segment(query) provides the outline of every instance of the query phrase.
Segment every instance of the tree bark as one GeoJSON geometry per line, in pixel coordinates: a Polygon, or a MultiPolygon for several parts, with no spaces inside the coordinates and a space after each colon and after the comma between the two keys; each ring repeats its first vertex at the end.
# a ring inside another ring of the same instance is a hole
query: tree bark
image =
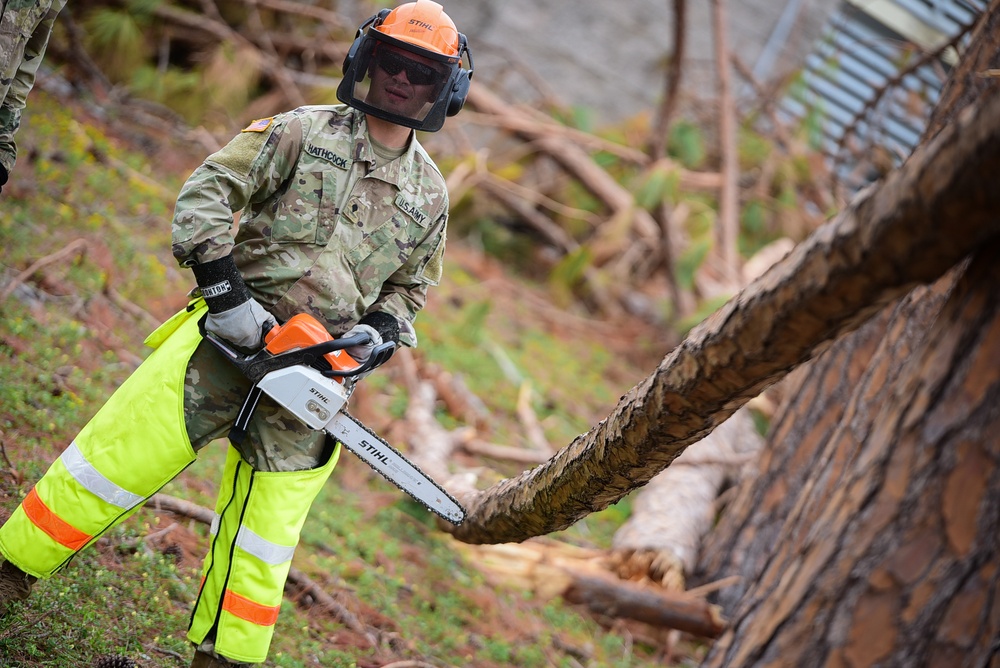
{"type": "MultiPolygon", "coordinates": [[[[856,389],[837,428],[806,463],[816,461],[772,541],[767,563],[740,601],[732,628],[709,653],[705,666],[825,665],[846,666],[988,666],[997,662],[996,638],[1000,637],[1000,567],[1000,439],[1000,291],[1000,240],[994,240],[977,253],[926,338],[918,331],[896,338],[901,344],[921,342],[906,357],[876,359],[865,383],[856,389]],[[904,366],[890,384],[878,382],[893,364],[904,366]]],[[[837,379],[835,366],[822,376],[837,379]]]]}
{"type": "Polygon", "coordinates": [[[687,446],[701,439],[747,402],[801,364],[827,349],[838,336],[856,329],[878,311],[919,284],[932,282],[1000,232],[1000,192],[994,177],[1000,170],[1000,95],[986,95],[918,150],[883,182],[859,194],[852,204],[698,327],[664,359],[652,375],[628,392],[605,420],[560,451],[548,463],[465,499],[470,511],[466,523],[451,530],[459,540],[476,543],[518,541],[566,528],[584,516],[607,507],[666,468],[687,446]]]}
{"type": "Polygon", "coordinates": [[[836,436],[842,432],[861,434],[871,429],[877,416],[877,400],[885,395],[902,370],[901,360],[907,360],[940,311],[954,283],[954,271],[930,288],[917,288],[899,303],[889,307],[852,335],[838,341],[835,346],[788,378],[786,397],[771,426],[767,446],[758,460],[758,471],[739,490],[712,533],[705,540],[693,582],[697,584],[737,575],[739,582],[719,592],[716,601],[732,616],[738,603],[766,566],[781,535],[783,523],[793,512],[802,495],[817,484],[815,480],[836,480],[842,473],[851,445],[836,436]],[[836,450],[834,443],[848,451],[836,450]]]}

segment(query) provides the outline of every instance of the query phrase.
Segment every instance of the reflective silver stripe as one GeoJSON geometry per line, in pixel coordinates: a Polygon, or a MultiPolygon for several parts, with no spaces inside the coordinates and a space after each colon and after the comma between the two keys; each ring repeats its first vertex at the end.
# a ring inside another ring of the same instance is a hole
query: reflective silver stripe
{"type": "Polygon", "coordinates": [[[74,440],[60,457],[64,465],[73,478],[86,489],[101,499],[124,510],[128,510],[145,501],[145,497],[134,494],[117,485],[105,477],[84,457],[74,440]]]}
{"type": "Polygon", "coordinates": [[[275,566],[291,561],[295,550],[294,546],[290,547],[276,544],[261,537],[243,525],[238,532],[236,543],[240,548],[268,564],[275,566]]]}
{"type": "Polygon", "coordinates": [[[210,535],[217,535],[221,521],[221,517],[217,513],[213,514],[213,518],[212,522],[210,526],[210,535]]]}

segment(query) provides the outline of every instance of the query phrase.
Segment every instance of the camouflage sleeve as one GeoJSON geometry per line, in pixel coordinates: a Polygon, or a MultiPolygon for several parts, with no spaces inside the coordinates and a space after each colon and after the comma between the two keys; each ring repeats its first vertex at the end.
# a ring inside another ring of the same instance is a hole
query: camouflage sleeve
{"type": "MultiPolygon", "coordinates": [[[[7,71],[0,73],[5,78],[10,77],[9,89],[0,106],[0,163],[8,173],[12,171],[16,160],[16,145],[14,137],[20,125],[22,112],[25,107],[28,95],[34,84],[38,69],[43,59],[56,18],[67,0],[54,0],[32,31],[30,26],[21,26],[25,34],[31,29],[26,42],[19,43],[0,43],[0,51],[9,49],[15,52],[6,54],[11,59],[7,71]],[[23,56],[19,56],[21,44],[23,44],[23,56]]],[[[38,2],[32,2],[23,7],[10,0],[6,4],[5,11],[14,15],[5,18],[5,22],[11,21],[15,24],[36,19],[31,14],[31,9],[37,6],[38,2]]]]}
{"type": "Polygon", "coordinates": [[[280,189],[293,171],[302,145],[303,127],[301,118],[292,112],[271,118],[254,121],[224,147],[210,156],[195,170],[182,187],[176,203],[172,227],[172,253],[180,265],[189,266],[222,258],[230,254],[234,243],[234,214],[253,202],[261,201],[280,189]]]}
{"type": "Polygon", "coordinates": [[[367,312],[382,311],[391,313],[401,320],[400,342],[410,347],[417,347],[417,337],[412,325],[418,312],[425,306],[428,289],[439,284],[442,277],[448,214],[447,202],[444,208],[444,212],[432,226],[430,232],[410,256],[409,260],[384,283],[378,298],[367,312]]]}

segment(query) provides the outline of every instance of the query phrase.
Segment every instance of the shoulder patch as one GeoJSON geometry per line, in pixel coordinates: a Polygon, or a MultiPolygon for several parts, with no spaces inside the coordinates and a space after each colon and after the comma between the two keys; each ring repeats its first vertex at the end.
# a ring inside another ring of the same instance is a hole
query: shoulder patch
{"type": "Polygon", "coordinates": [[[264,118],[255,120],[242,130],[242,132],[264,132],[269,127],[273,120],[273,117],[264,118]]]}
{"type": "Polygon", "coordinates": [[[406,200],[400,192],[396,197],[394,202],[397,208],[414,220],[420,227],[427,227],[429,220],[427,214],[418,207],[406,200]]]}

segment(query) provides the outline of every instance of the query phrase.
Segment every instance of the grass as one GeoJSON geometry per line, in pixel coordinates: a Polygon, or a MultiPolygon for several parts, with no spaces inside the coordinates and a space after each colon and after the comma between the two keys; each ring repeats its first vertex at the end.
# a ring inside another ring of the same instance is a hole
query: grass
{"type": "MultiPolygon", "coordinates": [[[[160,157],[133,150],[65,104],[35,92],[18,139],[22,154],[10,184],[4,188],[0,238],[5,248],[1,266],[8,281],[32,262],[57,252],[76,239],[87,240],[87,251],[43,267],[0,305],[0,443],[10,464],[0,474],[0,516],[10,513],[51,462],[145,354],[141,344],[150,324],[107,297],[109,288],[161,319],[183,304],[189,280],[174,269],[169,254],[170,193],[175,193],[186,174],[159,171],[160,157]]],[[[656,648],[637,643],[625,632],[612,632],[574,608],[496,584],[412,503],[346,453],[308,516],[294,564],[380,633],[381,642],[373,647],[318,608],[285,597],[267,666],[373,667],[407,659],[434,666],[617,667],[657,665],[656,648]]],[[[208,541],[206,527],[144,509],[81,554],[60,576],[38,583],[32,597],[0,621],[0,664],[13,667],[85,667],[104,654],[124,654],[146,668],[187,666],[192,651],[184,636],[198,581],[200,556],[208,541]]],[[[623,392],[642,377],[642,371],[619,357],[599,336],[577,336],[569,346],[544,302],[544,292],[506,276],[500,289],[461,262],[449,260],[446,277],[418,324],[420,361],[461,375],[489,412],[490,439],[517,444],[523,430],[516,415],[520,392],[531,389],[531,405],[552,445],[560,447],[603,417],[623,392]]],[[[163,490],[211,508],[226,448],[221,442],[203,450],[198,461],[163,490]]],[[[629,514],[628,498],[552,537],[579,545],[607,547],[614,531],[629,514]]],[[[401,415],[408,397],[388,372],[366,379],[367,389],[390,419],[401,415]]],[[[448,428],[460,425],[443,411],[439,419],[448,428]]]]}

